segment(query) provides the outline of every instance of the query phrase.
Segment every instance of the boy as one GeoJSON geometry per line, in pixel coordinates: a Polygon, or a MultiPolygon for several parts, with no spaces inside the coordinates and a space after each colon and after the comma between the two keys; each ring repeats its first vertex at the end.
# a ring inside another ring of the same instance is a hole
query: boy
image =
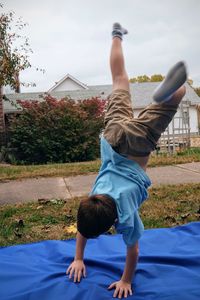
{"type": "Polygon", "coordinates": [[[101,153],[102,165],[91,193],[89,197],[81,201],[77,217],[77,227],[78,229],[76,247],[76,254],[74,260],[67,270],[70,278],[74,275],[74,282],[80,282],[81,277],[86,275],[86,269],[83,260],[85,244],[88,238],[94,238],[105,232],[114,224],[117,232],[122,234],[124,241],[127,246],[127,250],[126,261],[124,271],[120,280],[111,284],[108,289],[115,288],[114,297],[122,298],[132,294],[131,282],[135,271],[138,258],[138,241],[141,236],[144,229],[143,225],[138,213],[138,210],[143,201],[148,197],[147,190],[151,183],[145,171],[149,157],[151,151],[155,150],[157,141],[172,119],[176,112],[179,104],[185,93],[185,88],[183,85],[187,78],[185,64],[181,62],[175,65],[167,75],[164,81],[154,93],[154,99],[156,103],[151,104],[141,112],[137,118],[133,118],[133,114],[129,86],[129,80],[125,69],[122,48],[122,37],[128,32],[118,22],[113,25],[112,37],[113,35],[110,62],[113,84],[113,90],[109,100],[107,111],[105,115],[105,128],[101,142],[101,153]]]}

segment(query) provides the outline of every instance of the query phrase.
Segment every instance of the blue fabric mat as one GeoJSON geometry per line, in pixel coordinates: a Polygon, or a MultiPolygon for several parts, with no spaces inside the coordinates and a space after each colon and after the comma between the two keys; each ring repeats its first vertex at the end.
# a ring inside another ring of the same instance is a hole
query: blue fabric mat
{"type": "MultiPolygon", "coordinates": [[[[80,284],[73,284],[65,274],[66,269],[72,260],[75,252],[75,240],[63,241],[48,241],[37,243],[1,248],[0,249],[0,300],[61,300],[99,300],[112,299],[113,291],[108,291],[107,288],[110,283],[119,279],[124,266],[126,248],[120,235],[112,236],[108,236],[104,235],[95,240],[89,240],[86,248],[85,257],[85,261],[87,268],[87,278],[83,279],[80,284]]],[[[182,226],[169,229],[158,229],[146,230],[140,241],[140,255],[136,275],[134,279],[134,295],[128,298],[133,300],[155,299],[164,300],[168,299],[173,300],[200,300],[200,222],[195,222],[182,226]]]]}

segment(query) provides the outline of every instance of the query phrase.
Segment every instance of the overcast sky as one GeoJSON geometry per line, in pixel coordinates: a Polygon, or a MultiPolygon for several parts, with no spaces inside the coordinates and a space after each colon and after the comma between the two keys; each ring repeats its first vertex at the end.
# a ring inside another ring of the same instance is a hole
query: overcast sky
{"type": "Polygon", "coordinates": [[[4,11],[14,10],[16,14],[29,24],[24,33],[28,36],[33,53],[30,57],[30,61],[33,66],[45,69],[45,74],[29,69],[21,74],[21,81],[34,82],[38,85],[34,88],[22,88],[22,91],[46,91],[68,73],[87,85],[110,84],[111,80],[109,65],[109,55],[111,40],[111,33],[112,23],[117,21],[129,30],[129,34],[124,38],[123,44],[127,70],[130,78],[140,75],[165,74],[170,66],[180,60],[185,60],[188,66],[189,77],[193,79],[195,86],[200,86],[200,0],[91,0],[36,0],[32,1],[24,0],[0,0],[4,5],[4,11]]]}

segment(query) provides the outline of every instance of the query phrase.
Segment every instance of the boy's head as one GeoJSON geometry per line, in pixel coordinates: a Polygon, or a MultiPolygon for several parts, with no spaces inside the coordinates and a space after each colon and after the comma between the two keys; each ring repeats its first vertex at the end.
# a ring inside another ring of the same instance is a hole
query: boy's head
{"type": "Polygon", "coordinates": [[[82,200],[79,207],[77,217],[77,228],[80,233],[86,238],[92,238],[96,237],[105,232],[109,230],[109,229],[115,222],[117,218],[117,211],[116,206],[114,202],[111,197],[101,194],[96,195],[92,195],[87,198],[82,200]]]}

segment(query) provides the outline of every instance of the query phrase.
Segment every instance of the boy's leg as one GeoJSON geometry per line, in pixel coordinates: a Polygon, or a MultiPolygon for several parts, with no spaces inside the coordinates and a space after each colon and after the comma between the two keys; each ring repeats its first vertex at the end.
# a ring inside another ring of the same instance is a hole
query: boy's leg
{"type": "Polygon", "coordinates": [[[123,135],[121,135],[120,142],[118,143],[117,152],[123,155],[126,155],[127,157],[136,161],[145,169],[147,164],[149,155],[152,151],[156,149],[157,143],[161,135],[165,130],[171,121],[175,114],[181,101],[185,94],[185,87],[181,86],[171,97],[168,101],[159,104],[155,103],[150,104],[144,109],[140,113],[137,118],[132,118],[121,123],[121,130],[123,131],[123,135]]]}
{"type": "Polygon", "coordinates": [[[129,81],[127,73],[125,69],[124,57],[123,54],[122,45],[122,41],[119,37],[115,36],[114,35],[112,42],[110,58],[110,65],[112,77],[112,83],[113,81],[112,89],[113,91],[121,89],[127,91],[129,91],[129,81]]]}
{"type": "Polygon", "coordinates": [[[156,147],[158,141],[161,135],[165,130],[173,118],[177,111],[179,105],[181,101],[185,94],[186,89],[182,85],[173,95],[169,101],[159,104],[153,103],[149,105],[143,110],[141,112],[138,117],[132,120],[127,127],[129,128],[126,134],[126,138],[128,146],[128,154],[134,156],[144,157],[150,154],[156,147]]]}
{"type": "Polygon", "coordinates": [[[185,86],[181,86],[173,95],[170,100],[169,99],[166,103],[166,105],[173,105],[178,106],[180,103],[186,92],[186,90],[185,86]]]}
{"type": "MultiPolygon", "coordinates": [[[[105,118],[105,125],[104,136],[111,145],[115,151],[119,153],[135,160],[145,169],[149,155],[156,147],[157,141],[170,123],[176,112],[179,104],[185,93],[185,89],[182,85],[177,91],[173,90],[173,96],[166,102],[158,104],[152,103],[141,112],[138,117],[134,119],[132,109],[131,96],[129,92],[129,80],[125,68],[121,41],[123,34],[123,28],[118,24],[122,30],[118,36],[118,34],[114,35],[112,44],[110,60],[111,71],[113,80],[113,91],[110,97],[105,118]]],[[[167,91],[170,87],[170,83],[167,88],[167,91]]]]}
{"type": "Polygon", "coordinates": [[[118,22],[113,25],[112,37],[113,35],[110,57],[110,65],[112,77],[112,92],[109,98],[107,109],[105,115],[104,121],[105,125],[104,136],[114,149],[117,146],[123,132],[121,125],[125,120],[127,121],[133,118],[133,112],[130,92],[129,91],[129,81],[125,66],[123,53],[122,44],[123,35],[127,33],[127,30],[122,27],[118,22]]]}

